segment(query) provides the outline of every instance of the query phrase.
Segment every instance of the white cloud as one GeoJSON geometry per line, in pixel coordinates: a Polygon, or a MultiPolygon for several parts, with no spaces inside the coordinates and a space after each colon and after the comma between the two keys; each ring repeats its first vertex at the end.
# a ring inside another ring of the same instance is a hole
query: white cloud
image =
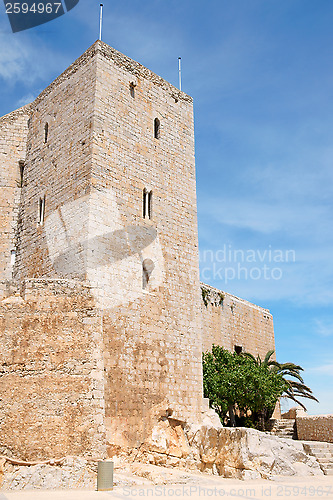
{"type": "MultiPolygon", "coordinates": [[[[241,274],[227,284],[217,277],[212,279],[216,286],[256,301],[288,299],[299,305],[310,304],[328,305],[333,303],[332,281],[333,277],[332,246],[333,206],[332,202],[333,182],[331,164],[333,152],[326,149],[321,153],[319,147],[309,155],[305,146],[304,151],[294,166],[292,158],[288,166],[280,160],[274,165],[269,165],[262,168],[254,165],[242,168],[237,171],[237,185],[222,186],[221,192],[217,194],[215,187],[213,196],[207,189],[199,194],[200,247],[217,249],[226,243],[245,251],[249,248],[256,250],[266,248],[272,243],[272,248],[295,249],[296,261],[278,266],[282,271],[281,280],[251,279],[241,274]],[[311,162],[307,156],[313,156],[318,152],[318,166],[311,169],[311,162]]],[[[332,335],[333,325],[317,324],[320,335],[332,335]]],[[[257,261],[252,267],[257,266],[257,261]]]]}
{"type": "Polygon", "coordinates": [[[18,82],[29,85],[46,78],[52,73],[61,72],[71,61],[65,56],[51,49],[34,34],[26,33],[19,33],[13,34],[0,31],[0,44],[1,48],[0,55],[0,81],[3,80],[7,84],[13,85],[18,82]]]}
{"type": "Polygon", "coordinates": [[[319,403],[309,400],[303,400],[303,402],[307,408],[309,415],[318,415],[333,414],[333,389],[321,389],[319,385],[316,388],[312,383],[311,387],[315,395],[319,401],[319,403]]]}
{"type": "Polygon", "coordinates": [[[18,108],[30,103],[34,101],[34,100],[38,94],[35,95],[31,93],[29,93],[21,98],[17,101],[16,105],[18,108]]]}
{"type": "Polygon", "coordinates": [[[307,371],[309,373],[320,374],[324,375],[333,376],[333,363],[329,363],[331,364],[327,364],[316,366],[317,367],[308,368],[307,371]]]}
{"type": "Polygon", "coordinates": [[[248,199],[241,199],[236,194],[230,197],[222,196],[218,198],[207,197],[205,201],[200,203],[200,211],[202,215],[206,215],[220,223],[236,227],[253,230],[259,233],[267,234],[277,231],[292,231],[293,235],[301,232],[306,228],[313,225],[317,231],[325,225],[327,220],[331,219],[330,208],[325,206],[315,206],[307,204],[300,204],[293,207],[291,202],[289,205],[277,202],[272,203],[269,199],[262,200],[248,199]]]}
{"type": "MultiPolygon", "coordinates": [[[[315,330],[318,335],[324,337],[328,337],[333,336],[333,321],[325,321],[321,319],[316,319],[315,322],[315,330]]],[[[333,369],[333,363],[331,366],[332,366],[333,369]]]]}

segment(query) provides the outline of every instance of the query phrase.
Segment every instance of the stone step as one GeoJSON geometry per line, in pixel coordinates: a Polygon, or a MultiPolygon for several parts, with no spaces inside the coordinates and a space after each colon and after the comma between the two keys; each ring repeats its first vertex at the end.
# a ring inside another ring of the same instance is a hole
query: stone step
{"type": "Polygon", "coordinates": [[[272,433],[272,435],[274,435],[278,437],[292,437],[294,434],[294,432],[292,431],[288,432],[282,432],[272,433]]]}
{"type": "Polygon", "coordinates": [[[319,441],[302,441],[307,445],[316,448],[320,447],[324,447],[329,449],[333,451],[333,444],[331,443],[319,441]]]}
{"type": "Polygon", "coordinates": [[[285,420],[281,420],[277,419],[276,421],[275,419],[275,424],[280,425],[287,425],[287,426],[292,424],[296,421],[292,419],[285,420]]]}
{"type": "Polygon", "coordinates": [[[333,444],[324,442],[306,441],[308,442],[303,442],[303,445],[305,452],[315,457],[325,475],[333,475],[333,444]]]}
{"type": "Polygon", "coordinates": [[[320,458],[316,457],[317,461],[321,464],[327,466],[333,466],[333,458],[320,458]]]}
{"type": "Polygon", "coordinates": [[[276,425],[284,426],[288,426],[293,425],[294,421],[295,420],[277,420],[273,423],[276,425]]]}
{"type": "Polygon", "coordinates": [[[274,425],[275,428],[286,428],[293,427],[294,425],[294,421],[290,421],[286,422],[275,422],[274,425]]]}
{"type": "Polygon", "coordinates": [[[316,452],[316,458],[320,459],[331,458],[332,456],[332,454],[331,453],[321,452],[316,452]]]}
{"type": "Polygon", "coordinates": [[[294,428],[289,428],[287,429],[274,429],[270,432],[277,434],[275,433],[292,432],[294,431],[294,428]]]}
{"type": "Polygon", "coordinates": [[[295,421],[293,420],[272,419],[270,423],[271,425],[270,431],[272,435],[285,438],[292,438],[294,434],[294,425],[295,421]]]}
{"type": "Polygon", "coordinates": [[[329,475],[333,474],[333,467],[329,467],[321,466],[321,468],[325,474],[325,475],[329,475]]]}
{"type": "Polygon", "coordinates": [[[293,439],[295,436],[295,431],[294,420],[288,420],[284,421],[278,420],[274,420],[276,421],[272,421],[272,426],[270,432],[273,435],[282,438],[286,438],[293,439]]]}
{"type": "Polygon", "coordinates": [[[312,445],[308,445],[309,448],[314,450],[315,451],[324,451],[330,453],[332,453],[333,451],[333,449],[330,448],[323,445],[314,446],[312,445]]]}
{"type": "Polygon", "coordinates": [[[273,434],[290,433],[293,433],[294,431],[294,429],[292,428],[290,429],[275,429],[272,431],[270,432],[273,434]]]}

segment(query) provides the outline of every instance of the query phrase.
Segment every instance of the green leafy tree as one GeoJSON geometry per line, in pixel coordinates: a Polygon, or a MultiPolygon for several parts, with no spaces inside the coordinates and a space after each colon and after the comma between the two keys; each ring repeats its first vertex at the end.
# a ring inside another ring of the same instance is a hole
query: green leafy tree
{"type": "Polygon", "coordinates": [[[231,420],[234,421],[234,413],[233,409],[235,390],[235,373],[233,360],[230,352],[220,349],[213,345],[212,352],[203,353],[203,377],[204,393],[205,397],[209,398],[210,404],[218,414],[223,422],[229,410],[231,420]]]}
{"type": "Polygon", "coordinates": [[[255,357],[249,353],[243,353],[243,355],[252,361],[255,365],[267,367],[271,373],[277,374],[281,376],[285,384],[285,389],[282,396],[295,402],[301,406],[306,411],[306,407],[299,399],[299,397],[313,400],[317,402],[319,401],[313,394],[311,389],[307,386],[305,384],[300,372],[305,370],[299,365],[290,362],[284,363],[280,363],[272,359],[271,359],[275,351],[270,349],[262,362],[260,356],[255,357]]]}
{"type": "Polygon", "coordinates": [[[203,355],[203,368],[204,390],[205,397],[209,398],[211,406],[216,410],[222,420],[229,414],[231,425],[234,426],[236,422],[235,414],[237,409],[239,413],[246,415],[249,409],[252,415],[253,421],[260,429],[264,431],[265,415],[273,411],[277,400],[286,389],[285,383],[281,374],[270,369],[266,364],[256,363],[248,356],[241,356],[235,353],[231,353],[222,347],[213,345],[212,352],[208,352],[203,355]]]}

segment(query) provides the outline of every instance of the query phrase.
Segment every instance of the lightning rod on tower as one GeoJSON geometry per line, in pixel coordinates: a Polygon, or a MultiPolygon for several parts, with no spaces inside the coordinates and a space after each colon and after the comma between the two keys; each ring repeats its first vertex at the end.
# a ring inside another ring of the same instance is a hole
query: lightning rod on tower
{"type": "Polygon", "coordinates": [[[99,32],[99,40],[102,40],[102,29],[103,13],[103,4],[100,4],[100,15],[99,32]]]}
{"type": "Polygon", "coordinates": [[[178,64],[179,68],[178,66],[179,72],[179,89],[182,90],[182,72],[181,61],[181,57],[178,58],[179,66],[178,64]]]}

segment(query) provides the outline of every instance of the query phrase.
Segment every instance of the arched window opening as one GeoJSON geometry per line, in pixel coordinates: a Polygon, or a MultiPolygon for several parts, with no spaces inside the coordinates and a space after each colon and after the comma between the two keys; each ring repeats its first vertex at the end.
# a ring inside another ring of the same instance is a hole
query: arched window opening
{"type": "Polygon", "coordinates": [[[154,267],[154,262],[150,259],[145,259],[142,264],[143,275],[142,276],[142,285],[143,289],[147,289],[151,276],[155,266],[154,267]]]}
{"type": "Polygon", "coordinates": [[[39,223],[41,226],[44,222],[45,218],[45,206],[46,198],[45,194],[43,198],[42,196],[39,200],[39,223]]]}
{"type": "Polygon", "coordinates": [[[49,126],[47,122],[45,123],[44,132],[44,143],[47,143],[48,139],[49,126]]]}
{"type": "Polygon", "coordinates": [[[154,135],[155,139],[159,139],[160,137],[160,120],[157,118],[155,118],[154,123],[154,135]]]}
{"type": "Polygon", "coordinates": [[[151,219],[152,217],[152,191],[150,191],[148,192],[146,188],[143,191],[143,218],[147,218],[151,219]]]}
{"type": "Polygon", "coordinates": [[[130,85],[130,94],[132,98],[135,98],[135,86],[134,82],[131,82],[130,85]]]}

